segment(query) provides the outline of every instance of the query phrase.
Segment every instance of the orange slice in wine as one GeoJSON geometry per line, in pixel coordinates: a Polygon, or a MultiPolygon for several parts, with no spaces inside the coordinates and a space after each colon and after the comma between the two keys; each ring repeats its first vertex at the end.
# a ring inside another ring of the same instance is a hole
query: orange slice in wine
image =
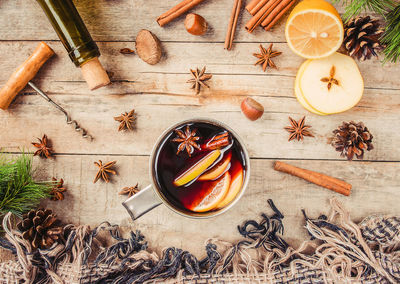
{"type": "Polygon", "coordinates": [[[235,161],[232,166],[232,175],[231,182],[228,193],[227,194],[224,198],[217,206],[217,208],[221,208],[226,206],[233,201],[241,189],[243,184],[244,174],[243,168],[239,161],[235,161]]]}
{"type": "Polygon", "coordinates": [[[200,181],[214,180],[221,176],[228,168],[229,167],[232,155],[232,154],[230,151],[222,160],[209,170],[200,176],[198,179],[200,181]]]}
{"type": "Polygon", "coordinates": [[[199,201],[191,205],[189,209],[195,212],[206,212],[212,210],[217,207],[217,206],[225,197],[228,192],[230,185],[231,181],[231,177],[228,171],[223,176],[216,181],[215,182],[211,182],[209,187],[205,194],[199,200],[199,201]]]}
{"type": "Polygon", "coordinates": [[[175,179],[173,183],[177,187],[185,185],[189,183],[198,177],[219,158],[221,154],[221,150],[214,150],[209,153],[192,166],[182,174],[175,179]]]}

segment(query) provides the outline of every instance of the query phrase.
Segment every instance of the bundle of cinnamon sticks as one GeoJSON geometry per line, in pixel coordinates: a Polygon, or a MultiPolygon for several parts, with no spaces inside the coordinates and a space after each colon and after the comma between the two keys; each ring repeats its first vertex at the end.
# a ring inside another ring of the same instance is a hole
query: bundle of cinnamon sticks
{"type": "Polygon", "coordinates": [[[249,22],[247,23],[245,27],[248,32],[253,32],[255,28],[261,25],[266,31],[270,30],[277,22],[294,4],[297,0],[253,0],[246,6],[246,10],[253,16],[249,22]]]}

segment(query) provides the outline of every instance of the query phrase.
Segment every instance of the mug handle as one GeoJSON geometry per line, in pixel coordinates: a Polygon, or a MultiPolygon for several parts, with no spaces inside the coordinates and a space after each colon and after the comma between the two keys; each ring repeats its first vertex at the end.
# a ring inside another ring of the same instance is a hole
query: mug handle
{"type": "Polygon", "coordinates": [[[148,186],[126,200],[122,204],[127,210],[133,220],[135,220],[147,213],[158,206],[162,204],[162,203],[159,199],[155,194],[152,188],[152,184],[148,186]]]}

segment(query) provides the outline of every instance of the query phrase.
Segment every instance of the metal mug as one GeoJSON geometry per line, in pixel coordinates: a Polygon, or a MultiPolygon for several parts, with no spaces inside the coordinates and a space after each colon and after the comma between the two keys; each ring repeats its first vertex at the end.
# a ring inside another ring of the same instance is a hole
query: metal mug
{"type": "Polygon", "coordinates": [[[149,164],[149,171],[151,180],[151,184],[134,195],[122,203],[129,213],[133,220],[135,220],[163,203],[165,205],[170,209],[175,212],[186,217],[197,218],[207,218],[219,215],[227,211],[235,205],[244,193],[248,185],[250,174],[250,161],[248,153],[241,138],[228,126],[216,120],[203,118],[196,118],[194,119],[186,120],[178,123],[165,130],[158,139],[151,153],[149,164]],[[164,195],[156,182],[155,171],[155,164],[158,151],[166,137],[172,133],[175,129],[189,123],[206,123],[215,125],[228,131],[237,141],[241,146],[244,157],[245,174],[241,191],[238,193],[233,201],[225,207],[218,210],[201,213],[191,212],[185,211],[173,205],[164,195]]]}

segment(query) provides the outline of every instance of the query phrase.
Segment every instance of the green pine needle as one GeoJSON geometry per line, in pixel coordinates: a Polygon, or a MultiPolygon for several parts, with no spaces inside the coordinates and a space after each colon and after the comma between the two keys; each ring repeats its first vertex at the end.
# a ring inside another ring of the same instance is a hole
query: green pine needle
{"type": "Polygon", "coordinates": [[[345,12],[343,18],[347,21],[351,19],[352,17],[357,16],[362,12],[369,10],[379,14],[383,16],[390,10],[394,8],[396,4],[393,0],[333,0],[334,4],[340,2],[345,6],[345,12]]]}
{"type": "Polygon", "coordinates": [[[382,43],[385,47],[384,51],[385,56],[384,63],[389,62],[397,63],[397,61],[400,61],[400,4],[386,15],[386,25],[385,32],[381,40],[382,43]]]}
{"type": "Polygon", "coordinates": [[[0,219],[9,212],[11,212],[20,217],[25,213],[32,209],[36,208],[39,204],[41,200],[49,196],[49,193],[52,187],[52,182],[36,182],[31,175],[33,174],[32,167],[32,156],[25,154],[23,154],[13,159],[8,159],[5,154],[0,153],[0,219]]]}

